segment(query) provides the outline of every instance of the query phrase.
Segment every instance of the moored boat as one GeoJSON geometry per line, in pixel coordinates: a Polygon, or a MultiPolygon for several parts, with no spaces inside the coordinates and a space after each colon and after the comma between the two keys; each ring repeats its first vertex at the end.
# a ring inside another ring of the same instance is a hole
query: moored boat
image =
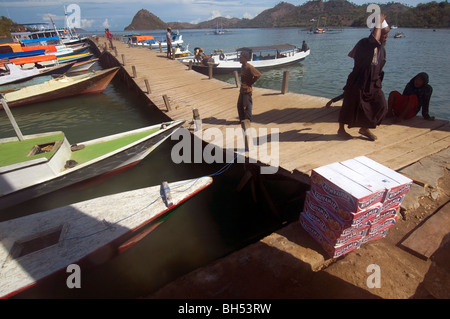
{"type": "Polygon", "coordinates": [[[213,183],[211,177],[201,178],[168,183],[164,182],[159,185],[97,198],[7,221],[0,223],[0,257],[2,264],[0,271],[0,298],[10,298],[66,270],[69,265],[75,264],[84,270],[91,266],[103,263],[132,246],[158,226],[178,207],[213,183]]]}
{"type": "MultiPolygon", "coordinates": [[[[39,68],[35,67],[30,69],[23,69],[18,67],[13,63],[9,62],[7,63],[3,63],[6,74],[0,75],[0,91],[3,85],[17,83],[26,81],[31,79],[35,77],[51,75],[61,75],[66,73],[70,69],[71,69],[75,62],[62,64],[51,67],[43,68],[39,68]]],[[[1,59],[0,63],[2,63],[1,59]]]]}
{"type": "Polygon", "coordinates": [[[174,133],[186,121],[172,121],[112,135],[80,143],[71,146],[63,132],[54,132],[24,136],[22,140],[15,138],[0,139],[0,210],[94,177],[131,168],[137,164],[174,133]]]}
{"type": "Polygon", "coordinates": [[[207,75],[211,64],[214,74],[220,74],[229,73],[241,70],[240,55],[242,51],[250,51],[251,55],[251,59],[249,63],[258,69],[264,69],[284,66],[296,63],[303,60],[310,54],[310,50],[304,51],[294,45],[288,44],[282,44],[280,45],[276,45],[252,47],[245,47],[237,49],[235,52],[225,53],[221,50],[216,50],[209,56],[205,58],[200,62],[196,61],[194,56],[187,57],[178,59],[178,60],[187,65],[192,64],[192,69],[207,75]]]}
{"type": "Polygon", "coordinates": [[[5,93],[4,98],[10,107],[14,107],[26,105],[39,102],[43,102],[57,99],[76,95],[95,94],[103,92],[106,87],[110,82],[118,71],[119,67],[115,67],[109,69],[86,73],[74,76],[64,76],[39,84],[23,88],[16,91],[5,93]]]}

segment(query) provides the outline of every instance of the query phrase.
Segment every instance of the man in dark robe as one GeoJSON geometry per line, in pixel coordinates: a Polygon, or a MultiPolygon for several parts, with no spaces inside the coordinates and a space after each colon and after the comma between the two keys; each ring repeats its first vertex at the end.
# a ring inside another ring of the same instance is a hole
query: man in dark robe
{"type": "Polygon", "coordinates": [[[382,70],[386,62],[386,52],[384,46],[386,42],[390,29],[385,20],[385,15],[380,15],[380,25],[375,27],[368,38],[361,39],[349,54],[354,60],[354,68],[348,77],[346,85],[344,88],[344,98],[339,117],[339,126],[338,135],[348,139],[353,137],[345,131],[345,123],[349,128],[356,127],[360,127],[359,133],[369,138],[370,140],[374,141],[378,138],[369,130],[377,127],[381,122],[387,112],[387,103],[382,88],[382,81],[384,73],[382,70]]]}

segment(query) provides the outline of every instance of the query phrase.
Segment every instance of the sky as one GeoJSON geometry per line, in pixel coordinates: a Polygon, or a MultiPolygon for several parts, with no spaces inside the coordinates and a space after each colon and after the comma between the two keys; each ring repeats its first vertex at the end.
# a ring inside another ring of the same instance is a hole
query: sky
{"type": "MultiPolygon", "coordinates": [[[[78,23],[80,27],[88,31],[99,31],[108,28],[112,31],[121,31],[130,24],[135,14],[141,9],[146,9],[165,22],[185,22],[196,23],[213,19],[217,17],[253,18],[263,11],[277,5],[282,0],[128,0],[70,0],[66,1],[54,0],[0,0],[0,16],[5,16],[18,23],[37,23],[53,21],[57,27],[65,27],[65,8],[68,17],[73,23],[78,23]],[[78,6],[71,6],[73,4],[78,6]]],[[[411,6],[415,6],[419,3],[431,2],[431,0],[396,0],[398,2],[411,6]]],[[[380,1],[360,0],[353,0],[352,3],[359,5],[370,3],[387,3],[393,0],[380,1]]],[[[303,4],[309,0],[284,0],[296,6],[303,4]]]]}

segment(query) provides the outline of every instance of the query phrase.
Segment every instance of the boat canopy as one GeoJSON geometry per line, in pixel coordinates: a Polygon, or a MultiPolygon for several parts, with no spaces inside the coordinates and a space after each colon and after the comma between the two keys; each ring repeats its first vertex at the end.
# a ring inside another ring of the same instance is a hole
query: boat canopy
{"type": "Polygon", "coordinates": [[[35,39],[22,40],[21,42],[24,44],[40,42],[49,41],[59,41],[60,39],[59,37],[56,36],[54,37],[39,38],[35,39]]]}
{"type": "Polygon", "coordinates": [[[155,38],[152,36],[136,36],[136,40],[139,41],[152,40],[155,38]]]}
{"type": "Polygon", "coordinates": [[[278,50],[276,51],[291,50],[296,48],[296,46],[295,45],[287,44],[278,44],[280,45],[261,46],[249,47],[245,47],[239,48],[235,51],[241,52],[239,51],[249,51],[256,52],[269,51],[273,51],[278,50]]]}

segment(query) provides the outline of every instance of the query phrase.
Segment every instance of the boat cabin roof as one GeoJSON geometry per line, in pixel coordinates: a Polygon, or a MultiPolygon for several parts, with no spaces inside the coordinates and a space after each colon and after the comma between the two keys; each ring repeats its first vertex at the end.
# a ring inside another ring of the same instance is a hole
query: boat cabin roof
{"type": "Polygon", "coordinates": [[[40,42],[47,41],[58,41],[61,39],[57,36],[52,36],[54,37],[48,37],[32,39],[22,40],[21,42],[24,44],[40,42]]]}
{"type": "Polygon", "coordinates": [[[254,52],[256,51],[260,52],[265,51],[276,51],[291,50],[296,48],[296,46],[295,45],[287,44],[277,44],[279,45],[262,46],[246,47],[238,48],[237,51],[250,51],[254,52]]]}

